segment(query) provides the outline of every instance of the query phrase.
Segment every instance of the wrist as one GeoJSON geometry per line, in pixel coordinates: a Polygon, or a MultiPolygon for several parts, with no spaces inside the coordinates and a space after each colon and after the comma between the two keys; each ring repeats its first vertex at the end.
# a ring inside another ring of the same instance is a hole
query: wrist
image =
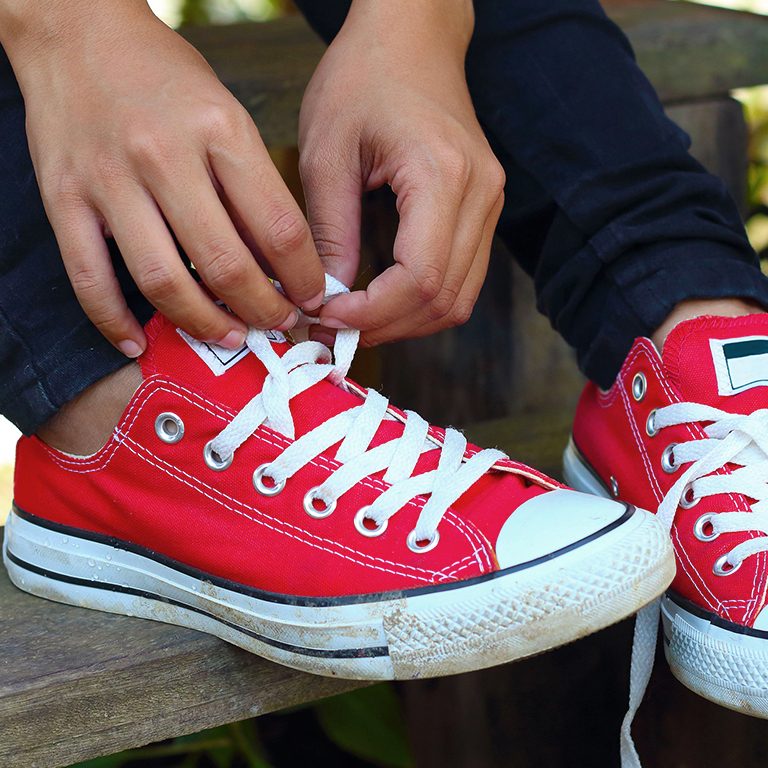
{"type": "Polygon", "coordinates": [[[399,41],[404,49],[410,49],[411,41],[419,48],[424,48],[424,41],[434,41],[442,50],[456,53],[463,60],[474,30],[475,17],[473,0],[388,0],[353,0],[344,27],[364,26],[379,42],[399,41]]]}
{"type": "Polygon", "coordinates": [[[125,24],[134,24],[147,17],[155,18],[145,0],[99,0],[95,3],[91,0],[68,0],[64,4],[58,0],[0,0],[0,41],[8,56],[20,82],[28,64],[39,62],[41,58],[50,58],[60,51],[76,48],[81,52],[94,40],[107,35],[110,28],[125,28],[125,24]]]}

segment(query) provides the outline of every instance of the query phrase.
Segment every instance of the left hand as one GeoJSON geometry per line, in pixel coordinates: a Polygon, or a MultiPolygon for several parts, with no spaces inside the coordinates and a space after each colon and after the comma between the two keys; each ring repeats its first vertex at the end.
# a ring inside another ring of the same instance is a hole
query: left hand
{"type": "Polygon", "coordinates": [[[477,121],[464,75],[464,59],[473,27],[472,3],[466,0],[389,0],[385,3],[355,0],[342,30],[326,52],[305,93],[300,120],[300,167],[314,240],[327,271],[349,286],[355,279],[360,263],[361,193],[389,184],[395,192],[400,221],[394,247],[394,265],[375,278],[366,289],[334,298],[320,311],[320,323],[327,328],[360,328],[364,344],[372,345],[400,338],[425,335],[468,320],[486,275],[493,235],[503,204],[504,174],[477,121]]]}

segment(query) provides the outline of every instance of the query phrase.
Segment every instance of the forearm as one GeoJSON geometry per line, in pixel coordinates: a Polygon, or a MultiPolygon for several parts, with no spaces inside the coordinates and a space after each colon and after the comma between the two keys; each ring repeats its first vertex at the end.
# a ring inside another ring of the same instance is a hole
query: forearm
{"type": "Polygon", "coordinates": [[[64,4],[58,0],[0,0],[0,44],[5,50],[21,82],[29,65],[43,58],[49,58],[57,52],[76,46],[81,46],[91,39],[104,38],[110,29],[132,24],[152,16],[146,0],[99,0],[95,3],[91,0],[68,0],[64,4]]]}
{"type": "Polygon", "coordinates": [[[385,46],[394,54],[409,56],[415,52],[422,52],[437,48],[453,55],[462,63],[474,29],[474,8],[472,0],[420,0],[416,4],[411,0],[353,0],[344,28],[365,25],[371,32],[371,44],[385,46]]]}

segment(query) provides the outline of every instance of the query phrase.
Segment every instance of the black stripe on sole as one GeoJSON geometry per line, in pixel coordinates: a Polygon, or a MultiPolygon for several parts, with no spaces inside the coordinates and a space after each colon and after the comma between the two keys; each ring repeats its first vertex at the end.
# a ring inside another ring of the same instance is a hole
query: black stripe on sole
{"type": "Polygon", "coordinates": [[[698,617],[707,621],[713,625],[733,633],[768,640],[768,631],[755,629],[751,627],[740,625],[723,618],[716,614],[700,607],[682,596],[668,589],[666,596],[669,600],[688,612],[698,617]]]}
{"type": "Polygon", "coordinates": [[[386,646],[328,650],[297,646],[270,638],[238,625],[232,623],[199,608],[167,597],[145,591],[110,583],[87,580],[62,574],[38,567],[19,558],[6,548],[6,555],[11,562],[28,571],[49,579],[79,586],[126,594],[160,602],[195,612],[228,627],[251,637],[263,643],[288,652],[311,657],[344,659],[384,657],[390,655],[386,646]]]}
{"type": "Polygon", "coordinates": [[[511,567],[463,580],[459,580],[443,584],[377,593],[331,597],[294,596],[268,592],[204,572],[141,546],[112,537],[59,524],[36,516],[20,509],[14,502],[12,512],[29,523],[67,536],[91,541],[142,556],[189,576],[225,589],[268,602],[303,607],[329,607],[396,600],[463,588],[523,571],[552,560],[588,544],[615,529],[630,520],[636,511],[635,507],[625,502],[616,502],[624,504],[625,509],[622,515],[601,529],[578,541],[535,559],[511,567]]]}

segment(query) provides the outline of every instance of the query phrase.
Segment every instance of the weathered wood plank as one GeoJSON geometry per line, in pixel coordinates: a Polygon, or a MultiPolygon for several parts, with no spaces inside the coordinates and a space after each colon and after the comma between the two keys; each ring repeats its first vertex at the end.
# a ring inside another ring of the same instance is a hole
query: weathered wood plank
{"type": "Polygon", "coordinates": [[[725,94],[734,88],[768,83],[768,19],[764,16],[683,2],[664,0],[602,0],[607,12],[627,32],[640,64],[665,102],[703,98],[725,94]]]}
{"type": "MultiPolygon", "coordinates": [[[[609,13],[627,33],[634,46],[639,62],[666,102],[705,98],[727,94],[733,88],[768,83],[768,17],[666,0],[608,0],[605,4],[609,13]]],[[[295,145],[301,95],[325,47],[300,17],[291,17],[266,23],[247,23],[215,27],[187,27],[181,33],[204,54],[219,76],[251,113],[269,146],[295,145]]]]}
{"type": "Polygon", "coordinates": [[[362,684],[313,676],[267,662],[205,634],[157,623],[71,607],[33,597],[12,586],[4,568],[0,567],[0,766],[6,768],[56,768],[80,761],[311,701],[358,687],[362,684]]]}
{"type": "Polygon", "coordinates": [[[746,207],[749,131],[744,115],[743,105],[728,96],[722,98],[671,105],[667,109],[667,114],[690,135],[692,142],[691,152],[709,171],[722,179],[743,213],[746,207]]]}

